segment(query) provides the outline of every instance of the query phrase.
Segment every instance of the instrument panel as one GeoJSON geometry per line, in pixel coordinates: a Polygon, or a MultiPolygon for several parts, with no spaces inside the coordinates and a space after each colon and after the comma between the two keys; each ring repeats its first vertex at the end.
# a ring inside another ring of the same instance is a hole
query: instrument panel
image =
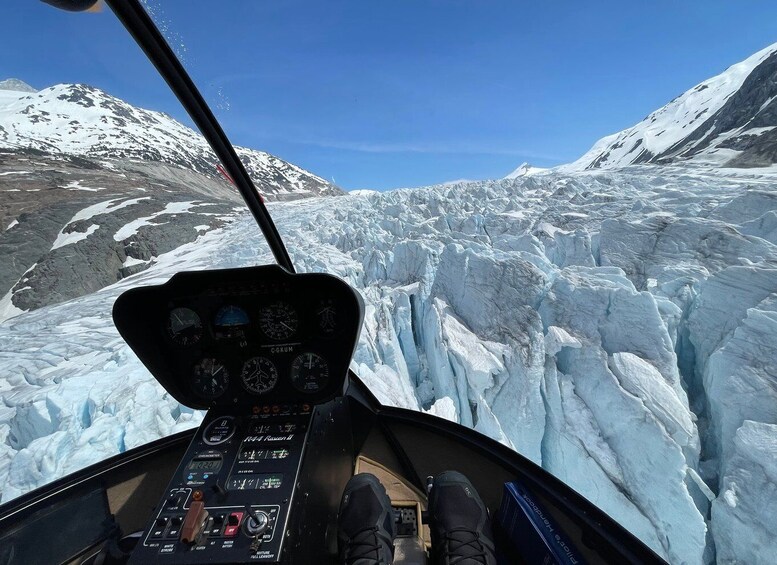
{"type": "Polygon", "coordinates": [[[292,274],[275,265],[237,269],[179,273],[162,285],[131,289],[120,296],[114,306],[114,321],[120,333],[140,359],[170,394],[185,405],[197,408],[289,401],[321,403],[341,394],[351,357],[357,344],[363,316],[363,304],[360,296],[342,280],[327,274],[292,274]]]}

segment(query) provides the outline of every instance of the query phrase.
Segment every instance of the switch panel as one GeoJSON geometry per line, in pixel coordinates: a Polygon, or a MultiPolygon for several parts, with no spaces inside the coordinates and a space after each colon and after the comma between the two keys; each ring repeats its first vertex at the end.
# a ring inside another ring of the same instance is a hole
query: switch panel
{"type": "Polygon", "coordinates": [[[142,538],[129,560],[132,565],[160,563],[175,565],[187,563],[274,563],[279,561],[283,549],[284,531],[294,494],[295,481],[301,461],[314,407],[309,404],[284,404],[251,407],[241,415],[209,413],[198,430],[142,538]]]}

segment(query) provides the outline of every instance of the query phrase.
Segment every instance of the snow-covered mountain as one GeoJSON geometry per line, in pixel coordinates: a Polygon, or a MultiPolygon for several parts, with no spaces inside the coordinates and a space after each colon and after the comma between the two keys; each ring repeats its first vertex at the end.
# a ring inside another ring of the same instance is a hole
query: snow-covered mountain
{"type": "MultiPolygon", "coordinates": [[[[724,175],[682,167],[646,166],[619,172],[553,173],[513,179],[348,196],[333,201],[319,198],[269,205],[299,270],[336,273],[361,290],[366,302],[366,321],[352,367],[382,402],[428,412],[462,423],[517,449],[573,486],[673,563],[702,564],[717,554],[720,563],[769,563],[777,548],[777,524],[768,510],[777,506],[775,442],[777,431],[777,204],[775,176],[735,171],[724,175]]],[[[84,465],[199,422],[202,418],[166,395],[118,337],[109,316],[115,296],[131,286],[163,281],[178,270],[242,266],[272,259],[246,216],[158,257],[149,269],[86,296],[19,315],[0,324],[0,438],[0,488],[4,501],[84,465]]]]}
{"type": "Polygon", "coordinates": [[[503,178],[507,179],[511,179],[535,174],[544,172],[548,170],[544,168],[536,167],[524,161],[519,167],[503,178]]]}
{"type": "Polygon", "coordinates": [[[14,78],[10,78],[0,81],[0,91],[12,91],[29,93],[33,93],[37,92],[37,90],[25,82],[14,78]]]}
{"type": "MultiPolygon", "coordinates": [[[[82,84],[60,84],[35,92],[20,88],[21,81],[6,81],[13,89],[0,91],[0,148],[17,149],[33,149],[57,154],[62,153],[87,157],[159,162],[216,177],[216,157],[203,137],[164,113],[138,108],[97,88],[82,84]]],[[[238,147],[237,151],[260,192],[270,200],[318,195],[341,195],[342,191],[327,181],[294,165],[262,151],[238,147]]]]}
{"type": "Polygon", "coordinates": [[[777,163],[777,63],[777,44],[773,44],[685,92],[632,127],[601,139],[585,154],[572,164],[563,166],[561,170],[608,169],[643,163],[674,163],[686,161],[732,167],[764,167],[777,163]]]}
{"type": "MultiPolygon", "coordinates": [[[[0,308],[0,320],[25,311],[93,292],[150,266],[158,256],[193,240],[230,220],[234,208],[243,204],[233,187],[216,171],[216,157],[201,136],[164,114],[136,108],[95,88],[82,85],[57,85],[38,92],[18,79],[0,82],[0,308]]],[[[341,190],[303,169],[263,152],[238,147],[239,154],[260,191],[269,201],[344,194],[341,190]]]]}

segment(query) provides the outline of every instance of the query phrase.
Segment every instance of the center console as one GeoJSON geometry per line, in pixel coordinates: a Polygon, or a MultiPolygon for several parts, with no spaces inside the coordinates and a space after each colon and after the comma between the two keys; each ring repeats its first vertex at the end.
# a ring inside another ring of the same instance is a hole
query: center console
{"type": "Polygon", "coordinates": [[[239,563],[323,563],[335,553],[336,544],[332,536],[340,494],[354,467],[348,411],[342,396],[349,364],[359,336],[364,309],[360,297],[344,281],[325,274],[291,274],[276,266],[178,274],[163,285],[132,289],[120,296],[114,307],[114,321],[122,336],[167,392],[186,406],[208,410],[130,558],[130,564],[239,563]]]}
{"type": "Polygon", "coordinates": [[[314,407],[309,404],[265,404],[241,414],[209,413],[173,477],[158,508],[132,556],[130,563],[193,563],[277,562],[281,554],[296,482],[304,452],[314,407]]]}

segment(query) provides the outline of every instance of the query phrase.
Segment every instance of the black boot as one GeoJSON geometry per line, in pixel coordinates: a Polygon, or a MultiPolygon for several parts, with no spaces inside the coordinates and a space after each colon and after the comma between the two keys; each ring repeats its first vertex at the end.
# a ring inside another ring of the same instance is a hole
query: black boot
{"type": "Polygon", "coordinates": [[[496,565],[493,536],[487,509],[469,480],[463,475],[455,471],[446,471],[435,477],[429,497],[429,513],[432,547],[432,564],[437,565],[496,565]]]}
{"type": "Polygon", "coordinates": [[[374,475],[365,473],[356,475],[349,480],[344,491],[338,518],[338,541],[341,563],[348,565],[391,565],[393,561],[393,542],[396,535],[393,512],[390,500],[384,487],[374,475]]]}

